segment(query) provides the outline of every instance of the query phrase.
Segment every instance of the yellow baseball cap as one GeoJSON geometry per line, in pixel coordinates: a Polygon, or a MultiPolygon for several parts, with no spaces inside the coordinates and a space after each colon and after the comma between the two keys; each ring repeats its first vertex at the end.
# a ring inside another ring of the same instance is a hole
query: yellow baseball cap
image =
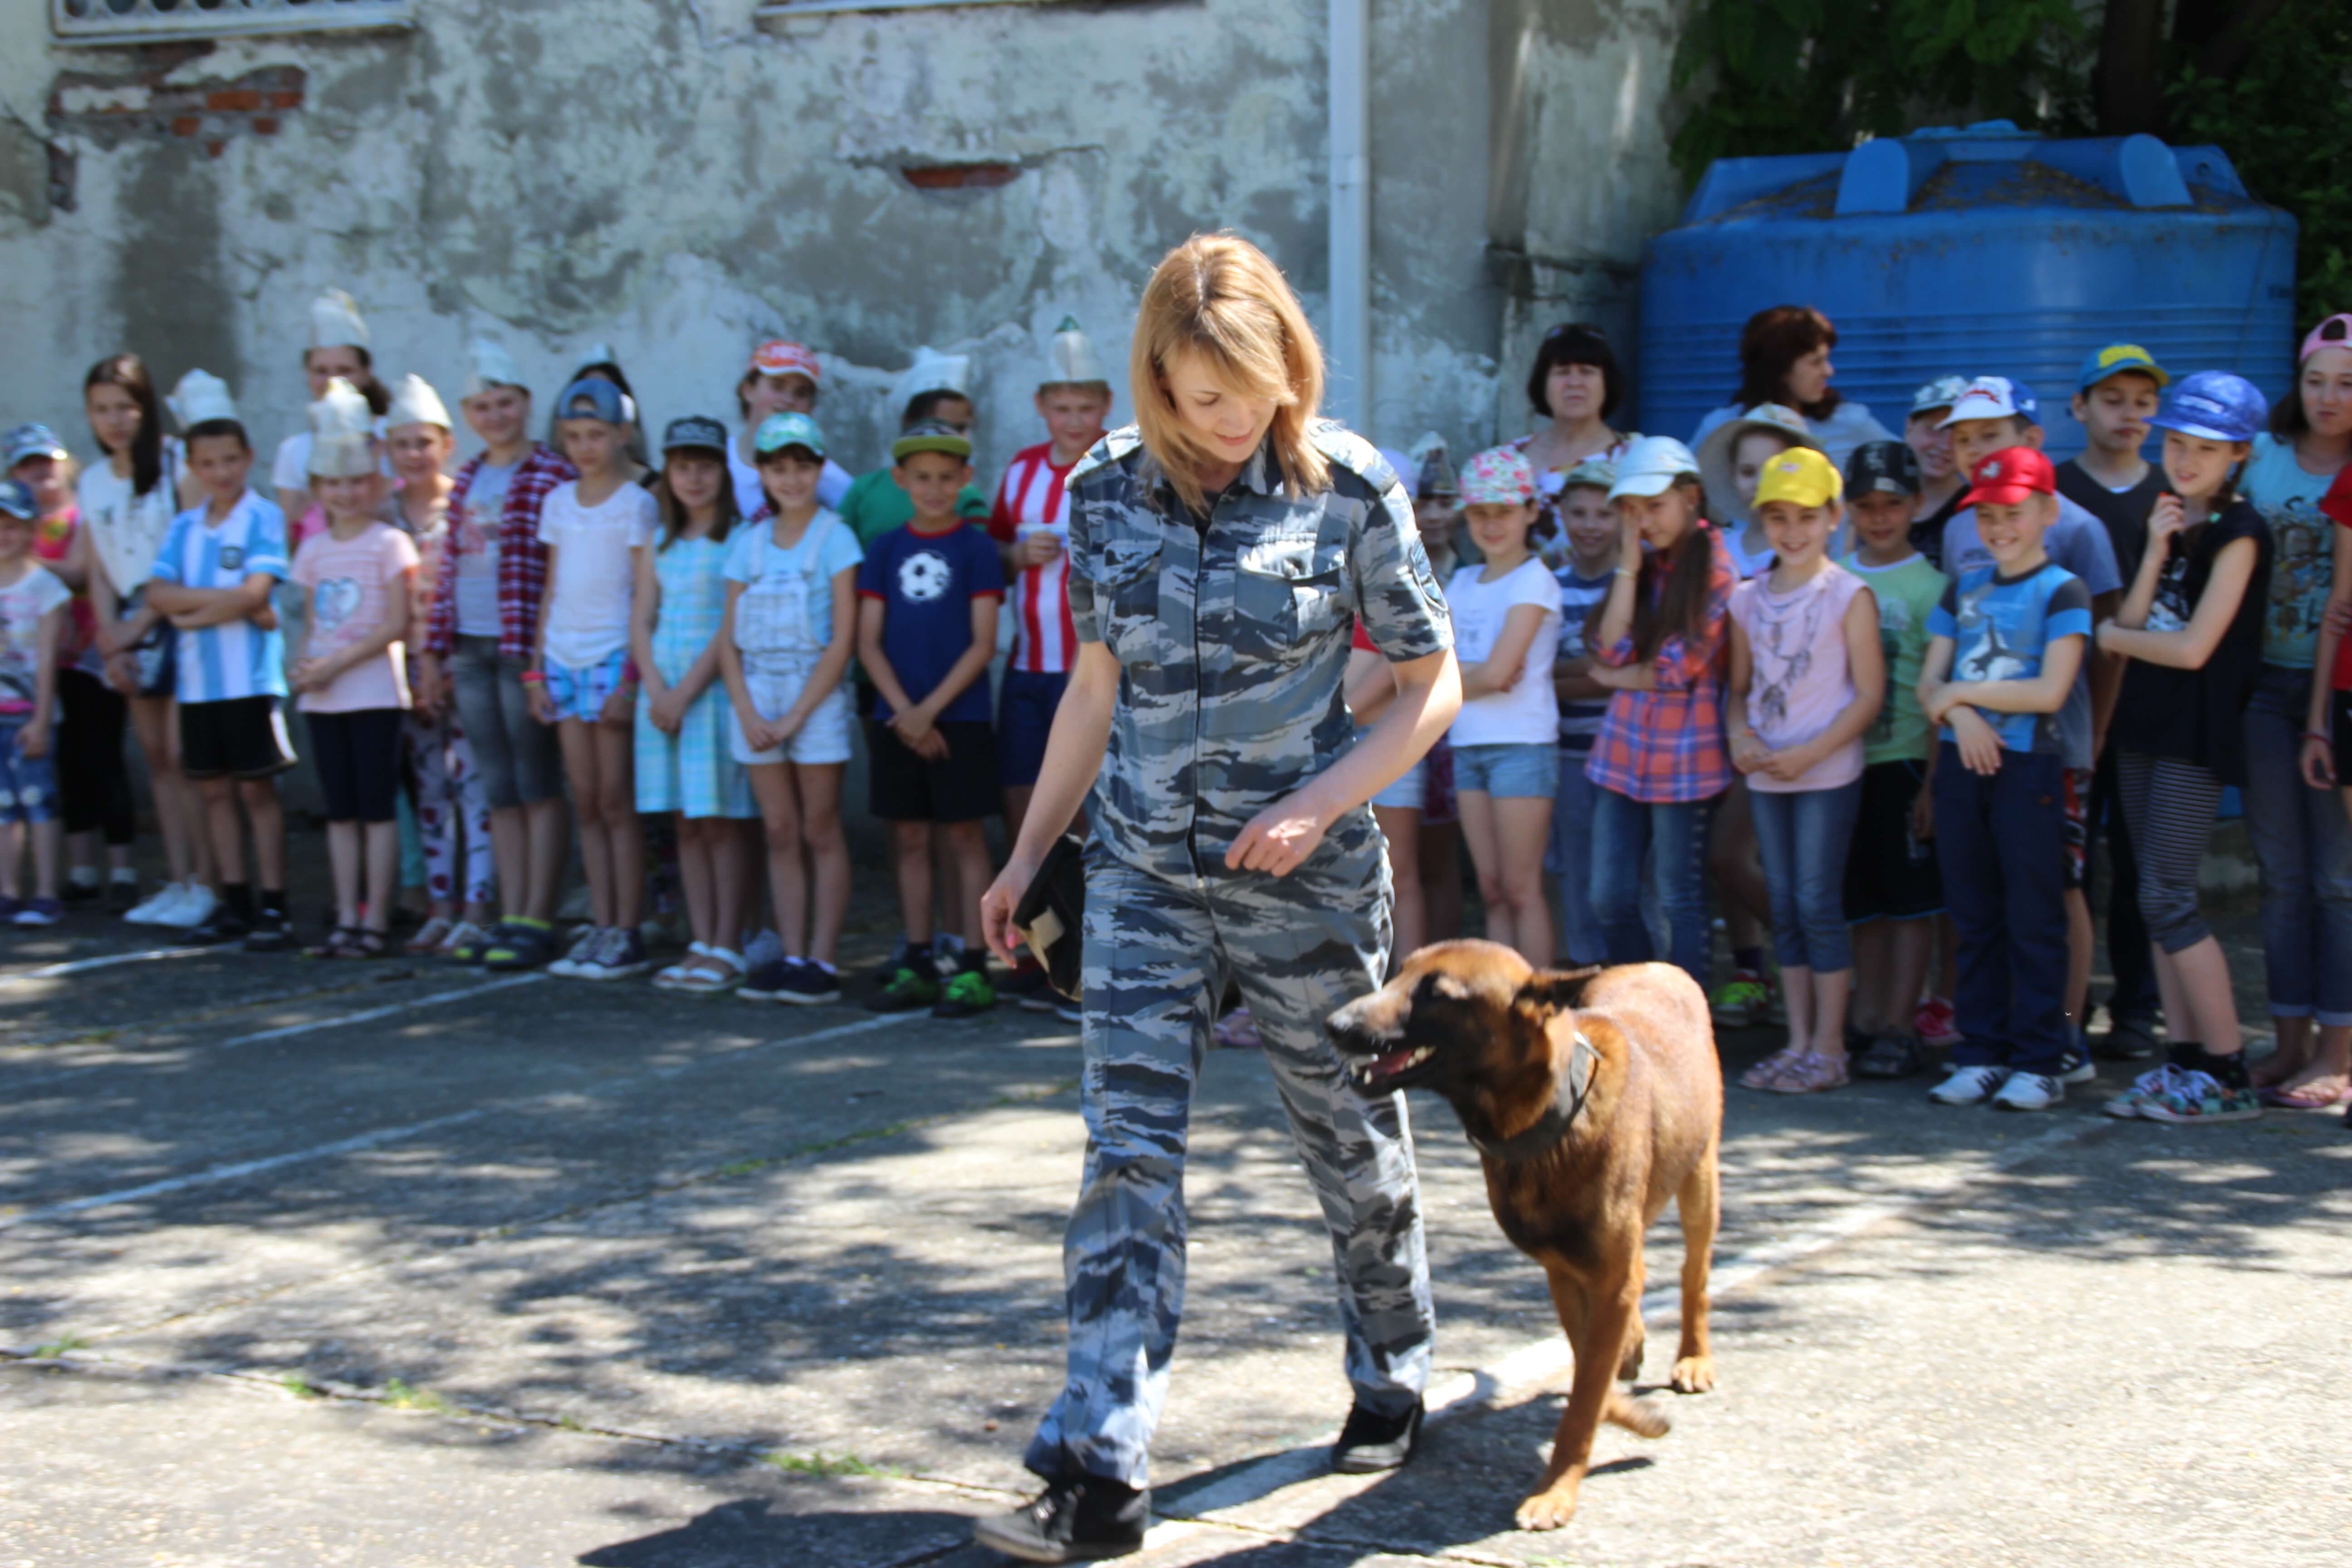
{"type": "Polygon", "coordinates": [[[1769,502],[1780,501],[1805,507],[1819,507],[1842,496],[1843,483],[1837,468],[1822,452],[1808,447],[1791,447],[1773,457],[1764,467],[1753,503],[1758,510],[1769,502]]]}

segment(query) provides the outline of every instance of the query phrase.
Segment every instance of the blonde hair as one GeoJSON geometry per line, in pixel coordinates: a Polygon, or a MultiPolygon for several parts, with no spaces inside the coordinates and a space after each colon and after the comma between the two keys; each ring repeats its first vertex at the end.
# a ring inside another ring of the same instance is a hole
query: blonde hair
{"type": "Polygon", "coordinates": [[[1168,254],[1155,269],[1141,299],[1131,350],[1130,374],[1139,432],[1148,452],[1188,509],[1199,510],[1205,500],[1198,471],[1213,460],[1184,427],[1166,386],[1172,360],[1188,350],[1202,354],[1220,381],[1237,393],[1274,402],[1276,410],[1269,436],[1286,491],[1296,497],[1328,488],[1328,464],[1308,437],[1324,385],[1321,351],[1305,313],[1280,271],[1263,252],[1241,237],[1221,233],[1194,236],[1168,254]]]}

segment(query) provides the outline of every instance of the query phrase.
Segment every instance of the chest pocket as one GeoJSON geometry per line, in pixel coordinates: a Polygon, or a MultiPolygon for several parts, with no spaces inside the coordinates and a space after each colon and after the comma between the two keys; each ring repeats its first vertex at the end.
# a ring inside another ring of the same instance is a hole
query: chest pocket
{"type": "Polygon", "coordinates": [[[1106,645],[1123,666],[1160,663],[1160,577],[1162,546],[1157,539],[1122,538],[1105,541],[1100,549],[1095,580],[1097,614],[1106,645]]]}
{"type": "Polygon", "coordinates": [[[1241,547],[1236,555],[1233,643],[1235,653],[1244,658],[1289,662],[1304,655],[1307,642],[1346,623],[1349,614],[1345,593],[1344,544],[1309,532],[1263,538],[1241,547]]]}

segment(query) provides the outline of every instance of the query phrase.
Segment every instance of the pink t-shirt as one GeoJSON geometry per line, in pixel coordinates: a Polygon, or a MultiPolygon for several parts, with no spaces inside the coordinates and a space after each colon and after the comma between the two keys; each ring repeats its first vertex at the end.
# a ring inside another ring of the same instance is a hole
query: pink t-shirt
{"type": "MultiPolygon", "coordinates": [[[[304,658],[325,658],[372,635],[383,622],[388,591],[397,576],[416,571],[420,557],[407,534],[383,522],[373,522],[353,538],[343,542],[330,532],[316,534],[299,548],[292,563],[292,581],[310,592],[310,611],[304,658]]],[[[305,711],[335,712],[409,707],[409,698],[400,642],[341,672],[326,689],[301,693],[298,706],[305,711]]]]}
{"type": "MultiPolygon", "coordinates": [[[[1771,591],[1769,571],[1741,583],[1732,593],[1728,612],[1745,633],[1751,655],[1751,674],[1746,709],[1747,720],[1761,742],[1777,751],[1803,743],[1824,731],[1856,697],[1842,625],[1853,596],[1866,586],[1858,575],[1832,563],[1805,584],[1784,595],[1771,591]]],[[[1862,775],[1864,746],[1859,735],[1794,781],[1780,781],[1759,773],[1746,775],[1751,790],[1765,794],[1834,789],[1862,775]]]]}

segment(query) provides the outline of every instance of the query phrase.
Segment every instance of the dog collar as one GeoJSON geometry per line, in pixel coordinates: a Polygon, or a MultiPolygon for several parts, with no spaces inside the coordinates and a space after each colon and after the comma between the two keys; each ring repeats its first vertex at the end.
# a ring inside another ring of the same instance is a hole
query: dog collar
{"type": "Polygon", "coordinates": [[[1523,1163],[1547,1153],[1567,1136],[1588,1097],[1597,1059],[1597,1051],[1580,1030],[1574,1036],[1569,1067],[1556,1086],[1552,1103],[1533,1125],[1508,1138],[1492,1141],[1470,1135],[1470,1142],[1482,1155],[1511,1163],[1523,1163]]]}

